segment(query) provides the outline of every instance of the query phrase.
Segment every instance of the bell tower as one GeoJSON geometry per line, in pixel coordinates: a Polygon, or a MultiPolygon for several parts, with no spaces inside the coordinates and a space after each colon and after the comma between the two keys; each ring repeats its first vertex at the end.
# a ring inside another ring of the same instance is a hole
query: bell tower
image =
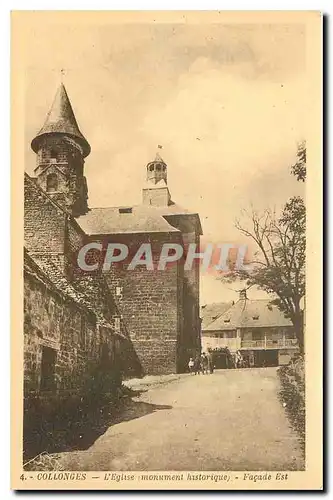
{"type": "Polygon", "coordinates": [[[146,177],[146,183],[143,189],[143,204],[155,206],[168,206],[171,202],[170,193],[167,184],[167,165],[162,158],[159,153],[157,153],[155,159],[147,164],[146,169],[147,172],[146,177]]]}
{"type": "Polygon", "coordinates": [[[156,153],[156,157],[155,157],[154,161],[148,163],[147,166],[147,181],[151,182],[155,184],[156,184],[162,180],[164,180],[167,185],[167,166],[163,159],[162,158],[159,153],[156,153]]]}
{"type": "Polygon", "coordinates": [[[85,214],[88,210],[88,192],[86,179],[84,175],[84,158],[90,154],[90,145],[82,134],[79,128],[69,99],[64,85],[61,83],[49,112],[42,128],[32,141],[31,146],[33,150],[37,155],[37,164],[35,171],[38,184],[56,201],[68,209],[76,217],[85,214]]]}

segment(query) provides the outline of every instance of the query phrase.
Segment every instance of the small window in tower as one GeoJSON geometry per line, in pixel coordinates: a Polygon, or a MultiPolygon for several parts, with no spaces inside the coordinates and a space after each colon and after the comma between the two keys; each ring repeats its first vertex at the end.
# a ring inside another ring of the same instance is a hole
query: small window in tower
{"type": "Polygon", "coordinates": [[[47,176],[46,187],[47,192],[53,192],[57,191],[58,187],[58,179],[56,174],[54,173],[52,173],[47,176]]]}
{"type": "Polygon", "coordinates": [[[155,165],[151,164],[149,166],[149,171],[154,171],[154,166],[155,165]]]}
{"type": "Polygon", "coordinates": [[[57,160],[58,156],[58,154],[56,150],[55,149],[51,149],[50,154],[50,155],[51,160],[57,160]]]}
{"type": "Polygon", "coordinates": [[[122,214],[131,214],[132,212],[132,207],[121,207],[123,208],[119,208],[119,213],[122,214]]]}
{"type": "Polygon", "coordinates": [[[161,171],[162,166],[160,166],[162,165],[158,163],[156,166],[156,171],[161,171]]]}

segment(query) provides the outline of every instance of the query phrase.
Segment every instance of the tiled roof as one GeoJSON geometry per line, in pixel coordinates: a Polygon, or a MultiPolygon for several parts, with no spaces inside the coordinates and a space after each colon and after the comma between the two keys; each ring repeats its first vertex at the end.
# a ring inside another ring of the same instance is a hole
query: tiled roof
{"type": "Polygon", "coordinates": [[[32,257],[26,250],[24,256],[24,271],[33,276],[50,288],[54,292],[68,300],[75,302],[80,307],[94,314],[95,316],[95,311],[89,299],[82,293],[77,290],[61,273],[61,272],[53,261],[51,257],[45,255],[45,256],[32,257]]]}
{"type": "Polygon", "coordinates": [[[201,307],[202,329],[206,329],[209,325],[219,317],[228,309],[233,305],[230,301],[229,303],[223,302],[219,302],[217,303],[213,303],[205,305],[201,307]]]}
{"type": "MultiPolygon", "coordinates": [[[[32,257],[25,249],[24,258],[24,268],[25,272],[33,276],[50,288],[51,290],[64,298],[73,302],[80,308],[92,313],[96,318],[97,323],[101,326],[109,328],[113,330],[112,326],[103,313],[105,308],[106,298],[105,290],[103,290],[104,300],[99,295],[101,284],[96,282],[92,277],[87,276],[78,282],[72,283],[64,276],[62,271],[58,266],[54,257],[46,254],[32,257]]],[[[121,333],[115,333],[119,336],[124,337],[121,333]]]]}
{"type": "Polygon", "coordinates": [[[168,206],[162,207],[158,207],[146,205],[127,206],[119,207],[91,208],[87,214],[83,215],[76,219],[83,231],[88,235],[109,234],[126,234],[164,232],[168,233],[173,232],[180,232],[167,221],[165,217],[175,215],[198,215],[186,210],[174,203],[168,206]]]}
{"type": "Polygon", "coordinates": [[[290,319],[286,318],[283,312],[280,311],[277,306],[270,304],[270,300],[259,300],[241,299],[229,308],[214,321],[204,328],[207,331],[233,330],[239,328],[272,327],[283,327],[292,326],[290,319]]]}
{"type": "Polygon", "coordinates": [[[50,110],[47,115],[44,125],[32,142],[31,146],[34,152],[38,152],[40,139],[49,134],[65,134],[76,139],[84,150],[84,156],[87,156],[90,152],[90,146],[80,130],[77,123],[72,107],[65,88],[63,84],[61,84],[57,92],[50,110]]]}
{"type": "Polygon", "coordinates": [[[145,206],[135,206],[133,207],[121,207],[99,208],[92,209],[86,214],[76,219],[80,226],[88,235],[107,234],[132,233],[161,232],[180,232],[166,221],[161,214],[155,211],[153,207],[145,206]]]}

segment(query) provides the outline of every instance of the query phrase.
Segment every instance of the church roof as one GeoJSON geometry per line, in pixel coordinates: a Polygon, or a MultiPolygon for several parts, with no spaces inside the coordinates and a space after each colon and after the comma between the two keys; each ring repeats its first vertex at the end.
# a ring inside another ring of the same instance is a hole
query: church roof
{"type": "Polygon", "coordinates": [[[141,205],[114,207],[96,208],[90,209],[87,214],[83,215],[76,219],[80,227],[87,235],[126,234],[165,232],[163,233],[179,232],[179,229],[175,228],[169,221],[169,216],[195,216],[199,222],[199,230],[202,235],[202,231],[198,214],[185,209],[172,201],[168,206],[155,206],[140,204],[141,205]]]}
{"type": "Polygon", "coordinates": [[[37,153],[40,141],[45,135],[54,134],[64,134],[73,138],[82,146],[84,156],[87,156],[90,152],[90,146],[89,144],[79,129],[66,89],[62,83],[59,87],[50,110],[47,115],[44,125],[37,135],[32,141],[31,146],[33,151],[37,153]]]}
{"type": "Polygon", "coordinates": [[[225,312],[205,327],[205,331],[213,331],[234,330],[238,328],[275,327],[285,327],[292,326],[291,320],[285,317],[284,313],[278,309],[278,307],[270,304],[271,300],[261,299],[252,300],[248,299],[240,299],[233,305],[225,310],[225,312]]]}
{"type": "Polygon", "coordinates": [[[83,215],[76,219],[80,226],[86,234],[90,235],[105,234],[134,233],[175,232],[180,232],[165,220],[161,213],[152,206],[137,205],[139,206],[123,207],[93,208],[87,214],[83,215]]]}

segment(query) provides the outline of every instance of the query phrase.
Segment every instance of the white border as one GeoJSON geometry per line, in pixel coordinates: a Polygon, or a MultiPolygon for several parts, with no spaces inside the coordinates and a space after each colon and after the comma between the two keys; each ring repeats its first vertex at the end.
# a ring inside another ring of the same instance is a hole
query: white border
{"type": "MultiPolygon", "coordinates": [[[[227,1],[205,0],[205,2],[173,0],[155,2],[143,1],[139,3],[132,0],[114,1],[100,0],[75,2],[70,0],[45,1],[37,0],[28,2],[23,0],[9,1],[2,0],[0,8],[0,51],[2,71],[0,81],[1,88],[0,95],[1,123],[1,194],[0,198],[1,218],[1,237],[2,241],[0,262],[2,263],[1,282],[1,329],[2,335],[1,350],[3,354],[0,365],[1,369],[1,401],[2,405],[1,420],[1,432],[2,438],[0,460],[1,465],[0,484],[0,499],[8,498],[14,493],[9,491],[9,452],[10,448],[9,437],[9,422],[10,396],[9,377],[10,355],[9,341],[10,323],[9,319],[10,315],[9,285],[10,281],[10,221],[9,217],[10,211],[10,91],[10,10],[17,10],[318,10],[328,15],[333,12],[332,1],[326,0],[319,3],[312,1],[301,1],[284,0],[270,2],[258,1],[247,2],[239,0],[227,1]]],[[[332,193],[332,175],[326,179],[329,186],[327,190],[328,211],[326,219],[330,226],[333,220],[332,205],[329,201],[332,193]]],[[[328,40],[328,56],[326,60],[331,62],[332,52],[332,42],[328,40]]],[[[333,311],[333,298],[331,294],[328,301],[328,311],[333,311]]],[[[328,135],[327,144],[333,144],[332,130],[327,130],[328,135]]],[[[327,360],[333,359],[333,344],[331,341],[327,360]]],[[[332,226],[327,242],[332,249],[332,226]]],[[[333,400],[333,390],[331,385],[329,396],[329,402],[333,400]]],[[[331,476],[331,466],[328,462],[327,478],[331,476]]],[[[332,266],[329,273],[329,284],[332,284],[332,266]]],[[[329,448],[332,449],[332,432],[329,441],[329,448]]],[[[223,496],[234,496],[234,494],[223,492],[223,496]]],[[[61,493],[63,498],[68,498],[69,493],[61,493]]],[[[327,164],[325,172],[329,172],[331,165],[327,164]]],[[[331,109],[331,104],[327,111],[329,120],[331,109]]],[[[330,331],[326,332],[326,342],[329,338],[330,331]]],[[[51,493],[38,493],[41,497],[51,493]]],[[[328,80],[330,68],[326,68],[328,80]]],[[[328,363],[328,368],[332,369],[332,363],[328,363]]],[[[288,493],[284,498],[293,496],[288,493]]],[[[134,496],[128,492],[127,497],[134,496]]],[[[121,495],[113,493],[113,497],[121,495]]],[[[175,498],[181,495],[173,494],[175,498]]],[[[207,496],[202,492],[201,497],[207,496]]],[[[96,496],[95,492],[89,495],[96,496]]]]}

